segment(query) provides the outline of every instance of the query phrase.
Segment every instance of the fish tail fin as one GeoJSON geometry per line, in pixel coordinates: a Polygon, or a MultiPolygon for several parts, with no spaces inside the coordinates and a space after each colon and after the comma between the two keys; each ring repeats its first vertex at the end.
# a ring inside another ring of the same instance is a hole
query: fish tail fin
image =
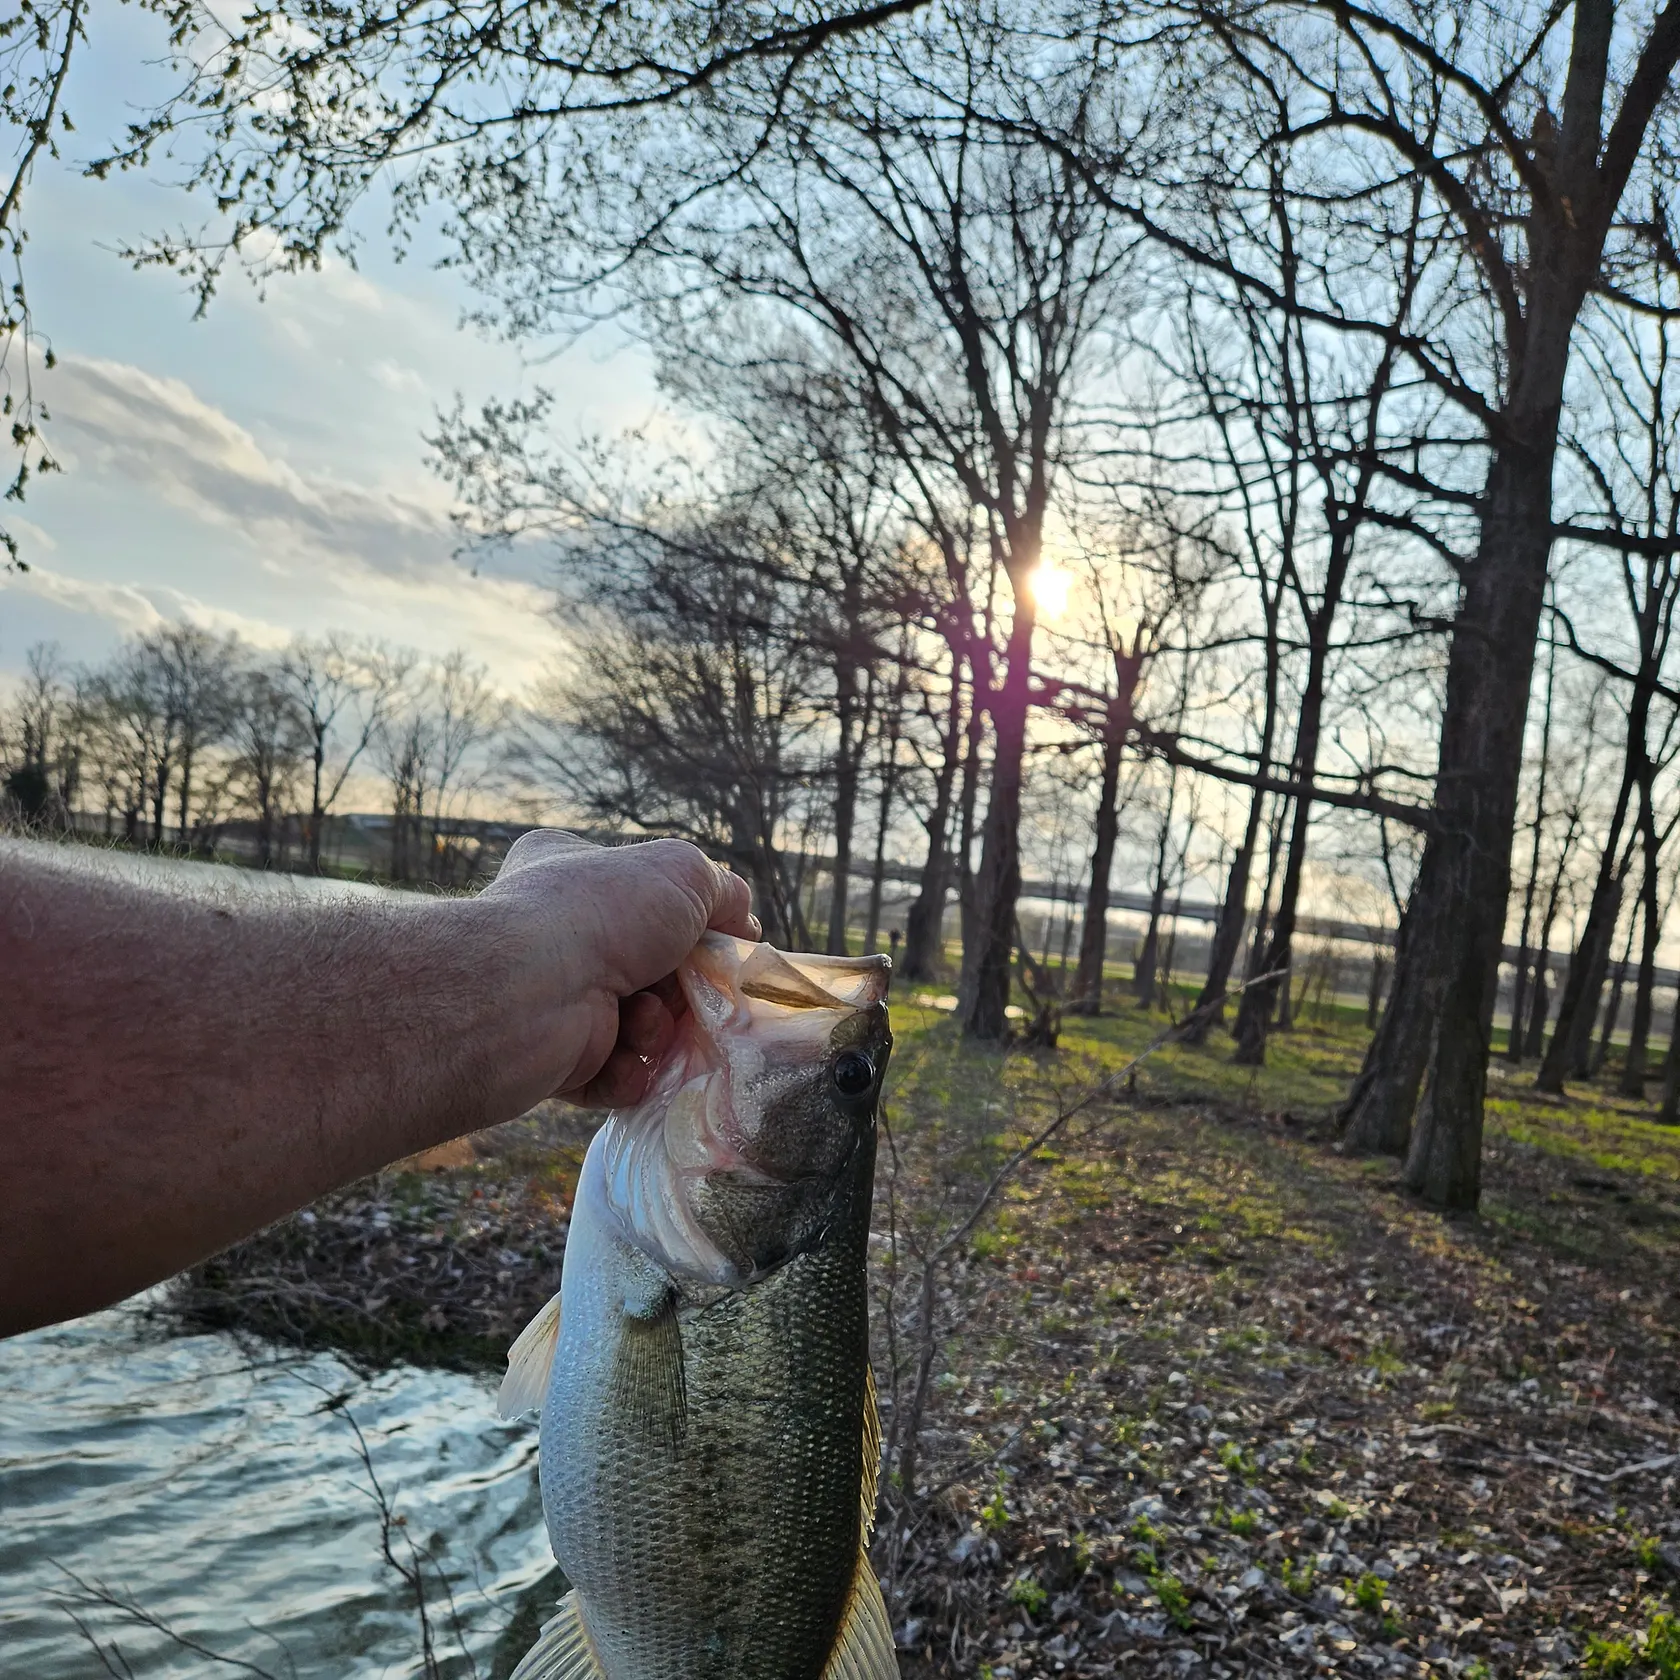
{"type": "Polygon", "coordinates": [[[604,1672],[582,1620],[575,1590],[562,1599],[558,1614],[545,1625],[537,1642],[516,1667],[509,1680],[605,1680],[604,1672]]]}
{"type": "MultiPolygon", "coordinates": [[[[822,1680],[898,1680],[899,1670],[889,1617],[879,1585],[866,1551],[860,1551],[848,1605],[834,1649],[823,1671],[822,1680]]],[[[517,1673],[513,1680],[523,1680],[517,1673]]]]}

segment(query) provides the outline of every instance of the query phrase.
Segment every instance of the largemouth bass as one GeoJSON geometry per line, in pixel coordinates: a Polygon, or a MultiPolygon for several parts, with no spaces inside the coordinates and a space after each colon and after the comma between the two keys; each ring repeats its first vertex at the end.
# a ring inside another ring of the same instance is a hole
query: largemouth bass
{"type": "Polygon", "coordinates": [[[572,1589],[513,1680],[884,1680],[899,1673],[887,1613],[865,1549],[874,1506],[879,1437],[868,1357],[865,1268],[880,1086],[891,1045],[885,1005],[889,960],[787,956],[767,946],[709,933],[678,974],[683,1013],[675,1043],[642,1104],[610,1115],[584,1159],[557,1297],[513,1346],[501,1400],[504,1416],[541,1404],[540,1478],[550,1542],[572,1589]]]}

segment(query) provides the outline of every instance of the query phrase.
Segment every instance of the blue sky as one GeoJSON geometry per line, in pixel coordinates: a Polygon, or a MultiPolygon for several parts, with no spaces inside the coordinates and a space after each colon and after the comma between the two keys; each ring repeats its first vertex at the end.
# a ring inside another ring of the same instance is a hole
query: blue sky
{"type": "Polygon", "coordinates": [[[178,614],[278,645],[296,633],[342,629],[437,653],[464,646],[510,690],[521,688],[558,646],[540,573],[473,575],[456,556],[447,491],[424,466],[423,433],[459,391],[470,403],[539,382],[556,391],[561,429],[614,430],[646,420],[658,403],[648,360],[610,330],[528,370],[520,351],[459,326],[471,296],[452,278],[421,261],[393,262],[373,234],[359,269],[334,261],[323,272],[271,281],[264,296],[232,277],[201,321],[177,277],[129,269],[113,252],[123,240],[198,219],[196,203],[167,185],[167,168],[95,183],[78,168],[161,81],[156,21],[123,7],[96,13],[92,49],[77,65],[67,105],[77,125],[62,162],[39,168],[28,201],[30,298],[60,362],[40,383],[51,414],[47,435],[65,473],[37,479],[25,504],[5,511],[32,570],[0,579],[0,676],[18,669],[31,643],[56,639],[73,660],[96,660],[124,634],[178,614]]]}

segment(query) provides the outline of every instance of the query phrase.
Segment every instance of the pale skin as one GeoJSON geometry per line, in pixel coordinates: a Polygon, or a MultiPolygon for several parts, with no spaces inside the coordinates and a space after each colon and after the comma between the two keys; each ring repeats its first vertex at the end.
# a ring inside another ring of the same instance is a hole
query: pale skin
{"type": "Polygon", "coordinates": [[[6,848],[0,864],[0,1336],[79,1315],[160,1281],[332,1189],[424,1148],[519,1115],[550,1094],[598,1105],[636,1101],[673,1030],[668,977],[708,927],[757,939],[745,884],[679,840],[607,849],[542,830],[517,841],[492,887],[471,898],[332,903],[229,894],[194,899],[121,880],[46,848],[6,848]]]}

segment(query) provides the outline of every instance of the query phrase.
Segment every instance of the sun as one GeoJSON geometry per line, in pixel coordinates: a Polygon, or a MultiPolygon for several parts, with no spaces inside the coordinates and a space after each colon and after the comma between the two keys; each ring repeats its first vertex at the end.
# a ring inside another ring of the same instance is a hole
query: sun
{"type": "Polygon", "coordinates": [[[1052,622],[1061,617],[1066,610],[1073,581],[1071,574],[1049,562],[1044,560],[1029,575],[1028,582],[1037,617],[1040,622],[1052,622]]]}

